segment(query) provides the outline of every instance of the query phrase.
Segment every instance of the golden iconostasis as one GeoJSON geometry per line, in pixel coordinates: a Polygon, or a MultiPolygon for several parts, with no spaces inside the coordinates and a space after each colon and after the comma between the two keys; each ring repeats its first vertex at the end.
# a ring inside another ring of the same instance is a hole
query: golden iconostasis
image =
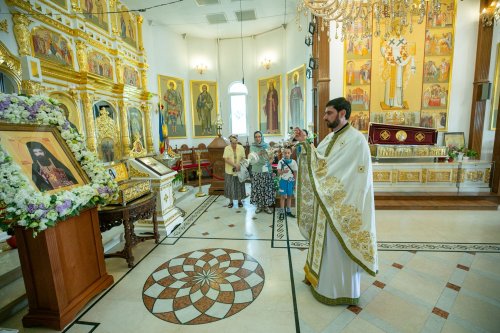
{"type": "Polygon", "coordinates": [[[5,0],[12,15],[14,37],[18,46],[18,54],[13,54],[0,44],[0,55],[6,60],[0,66],[0,70],[12,79],[17,86],[17,91],[21,90],[21,82],[37,88],[23,87],[23,91],[32,91],[44,94],[58,101],[72,125],[85,134],[88,148],[96,151],[103,161],[109,162],[129,156],[135,156],[154,151],[151,134],[149,94],[147,87],[147,63],[142,40],[142,17],[131,12],[118,0],[40,0],[29,2],[18,0],[5,0]],[[43,81],[40,85],[30,81],[21,81],[20,60],[24,56],[32,56],[40,60],[43,81]]]}
{"type": "MultiPolygon", "coordinates": [[[[436,128],[441,131],[447,130],[455,31],[456,4],[454,0],[442,0],[439,12],[427,11],[428,14],[421,25],[414,20],[411,33],[407,27],[397,26],[387,30],[381,22],[380,36],[364,36],[364,24],[353,25],[350,32],[360,37],[346,39],[344,49],[344,94],[353,106],[351,121],[354,126],[363,132],[367,132],[369,122],[436,128]]],[[[375,21],[369,20],[368,27],[371,31],[375,21]]]]}

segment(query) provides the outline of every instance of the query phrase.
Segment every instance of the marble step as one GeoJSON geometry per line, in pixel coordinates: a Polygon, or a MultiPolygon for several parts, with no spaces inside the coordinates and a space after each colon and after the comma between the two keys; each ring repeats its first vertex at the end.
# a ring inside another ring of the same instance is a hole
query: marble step
{"type": "Polygon", "coordinates": [[[2,322],[14,315],[14,314],[28,306],[28,302],[27,298],[23,279],[21,277],[0,289],[0,322],[2,322]]]}
{"type": "Polygon", "coordinates": [[[0,289],[9,284],[18,278],[22,277],[22,273],[17,249],[6,251],[0,253],[0,289]]]}
{"type": "Polygon", "coordinates": [[[10,250],[5,252],[0,253],[0,322],[4,321],[28,305],[24,283],[17,250],[10,250]]]}

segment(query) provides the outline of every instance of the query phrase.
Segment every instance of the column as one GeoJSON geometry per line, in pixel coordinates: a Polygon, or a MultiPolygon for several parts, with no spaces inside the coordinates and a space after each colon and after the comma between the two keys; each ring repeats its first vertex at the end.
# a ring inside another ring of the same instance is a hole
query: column
{"type": "Polygon", "coordinates": [[[87,92],[83,92],[81,95],[85,125],[86,137],[87,147],[89,151],[96,152],[96,146],[95,127],[92,106],[93,108],[93,96],[87,92]]]}
{"type": "Polygon", "coordinates": [[[152,141],[151,124],[150,111],[150,107],[147,103],[142,103],[141,106],[141,110],[143,114],[145,121],[146,142],[148,154],[154,152],[153,139],[152,141]]]}
{"type": "Polygon", "coordinates": [[[129,131],[128,120],[127,105],[124,100],[120,100],[119,99],[118,104],[120,111],[120,116],[122,132],[122,138],[121,138],[123,150],[123,156],[127,156],[128,157],[130,153],[130,148],[131,144],[130,140],[129,131]]]}

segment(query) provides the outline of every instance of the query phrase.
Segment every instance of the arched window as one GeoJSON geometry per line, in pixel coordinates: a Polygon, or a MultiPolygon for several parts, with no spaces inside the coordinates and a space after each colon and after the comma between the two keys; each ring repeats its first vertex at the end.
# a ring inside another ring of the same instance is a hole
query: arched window
{"type": "Polygon", "coordinates": [[[246,103],[248,91],[246,86],[240,82],[237,81],[230,84],[228,90],[230,101],[231,127],[231,134],[247,134],[247,112],[246,103]]]}

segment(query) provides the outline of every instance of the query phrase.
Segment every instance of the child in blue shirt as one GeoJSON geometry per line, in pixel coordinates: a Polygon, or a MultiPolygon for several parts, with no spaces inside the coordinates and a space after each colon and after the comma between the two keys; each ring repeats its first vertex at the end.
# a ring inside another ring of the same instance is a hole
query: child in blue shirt
{"type": "Polygon", "coordinates": [[[279,183],[280,205],[279,219],[284,219],[285,211],[285,199],[287,204],[286,211],[286,215],[295,219],[295,215],[291,211],[291,204],[292,198],[294,194],[295,185],[295,181],[297,174],[298,168],[297,164],[295,160],[291,159],[291,148],[288,147],[283,149],[283,157],[278,163],[277,169],[279,176],[279,183]]]}

